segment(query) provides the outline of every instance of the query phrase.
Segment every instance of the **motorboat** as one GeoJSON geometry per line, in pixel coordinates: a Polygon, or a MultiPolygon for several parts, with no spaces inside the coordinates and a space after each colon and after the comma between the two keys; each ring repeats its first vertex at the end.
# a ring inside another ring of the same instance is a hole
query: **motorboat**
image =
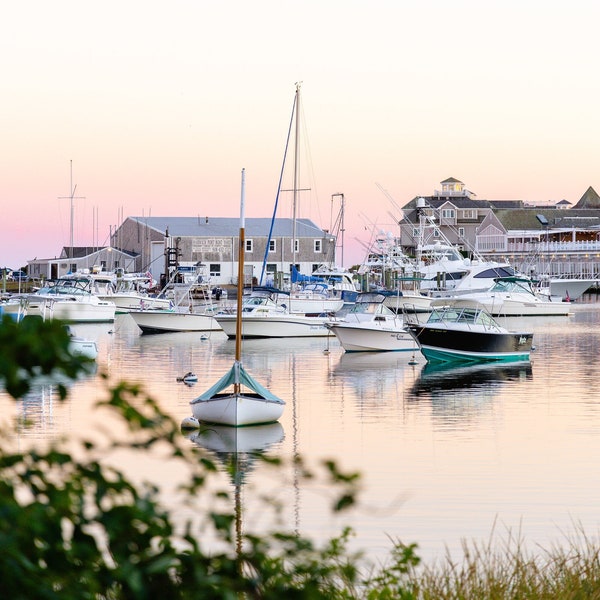
{"type": "Polygon", "coordinates": [[[141,330],[143,334],[151,334],[181,332],[204,332],[221,331],[221,327],[214,317],[214,313],[210,312],[197,312],[173,309],[167,310],[154,310],[150,309],[138,310],[131,309],[129,314],[141,330]]]}
{"type": "MultiPolygon", "coordinates": [[[[259,338],[313,337],[325,337],[331,334],[325,325],[332,319],[328,317],[308,316],[277,311],[272,313],[266,312],[243,313],[241,320],[241,334],[244,339],[259,338]]],[[[236,338],[236,319],[234,315],[217,313],[214,318],[230,340],[236,338]]]]}
{"type": "Polygon", "coordinates": [[[65,277],[43,287],[34,293],[25,296],[26,310],[27,315],[39,315],[45,319],[50,318],[58,319],[68,322],[111,322],[115,320],[116,306],[113,302],[101,299],[89,290],[89,278],[65,277]]]}
{"type": "Polygon", "coordinates": [[[77,356],[82,356],[92,360],[96,360],[98,355],[98,350],[97,343],[93,340],[87,339],[74,333],[72,329],[66,324],[66,329],[69,336],[69,350],[72,355],[77,356]]]}
{"type": "Polygon", "coordinates": [[[434,308],[425,324],[418,323],[411,315],[407,315],[406,325],[418,344],[423,355],[429,362],[449,362],[456,361],[469,362],[486,361],[499,362],[526,361],[530,359],[530,353],[532,349],[533,332],[512,332],[499,325],[483,306],[477,306],[467,301],[463,306],[458,299],[453,305],[434,308]]]}
{"type": "Polygon", "coordinates": [[[571,311],[570,304],[560,301],[552,301],[551,297],[537,293],[533,286],[533,282],[528,278],[516,277],[500,277],[496,278],[491,288],[487,291],[446,297],[433,301],[432,305],[441,304],[452,304],[457,301],[463,306],[482,306],[493,316],[567,316],[571,311]]]}
{"type": "Polygon", "coordinates": [[[333,295],[330,291],[327,283],[319,282],[311,282],[295,288],[290,291],[288,297],[288,303],[287,307],[290,313],[308,316],[315,316],[325,314],[333,314],[341,310],[344,305],[344,300],[341,295],[333,295]]]}
{"type": "Polygon", "coordinates": [[[384,305],[385,296],[379,293],[366,292],[360,294],[344,319],[326,322],[324,326],[336,336],[345,351],[349,352],[364,351],[414,351],[416,346],[413,337],[405,328],[403,317],[397,314],[384,305]]]}
{"type": "Polygon", "coordinates": [[[395,290],[386,290],[382,292],[385,296],[384,301],[384,305],[395,313],[427,313],[431,311],[432,296],[427,293],[421,293],[420,288],[421,277],[399,277],[397,281],[397,286],[395,290]]]}
{"type": "Polygon", "coordinates": [[[317,277],[327,284],[331,295],[342,299],[345,305],[354,303],[359,293],[357,286],[353,278],[353,274],[347,270],[339,267],[334,267],[323,265],[319,265],[311,275],[317,277]]]}
{"type": "Polygon", "coordinates": [[[477,292],[483,292],[488,290],[493,286],[496,279],[500,277],[510,277],[517,276],[515,269],[508,263],[464,258],[455,247],[439,244],[437,249],[430,256],[439,256],[438,260],[429,262],[418,271],[421,277],[420,290],[428,292],[432,296],[454,295],[455,296],[477,292]]]}
{"type": "Polygon", "coordinates": [[[599,284],[599,279],[571,277],[542,277],[537,283],[537,289],[538,293],[545,293],[554,301],[572,302],[578,300],[588,289],[599,284]]]}
{"type": "Polygon", "coordinates": [[[89,274],[90,291],[103,300],[110,301],[116,305],[118,313],[125,313],[131,310],[154,309],[168,309],[173,303],[167,298],[155,296],[148,293],[147,289],[154,284],[151,274],[135,273],[107,273],[101,272],[89,274]]]}
{"type": "MultiPolygon", "coordinates": [[[[273,294],[269,288],[258,288],[242,299],[241,310],[241,334],[244,339],[259,338],[316,337],[325,337],[329,335],[329,330],[324,325],[331,320],[331,316],[308,316],[304,314],[290,312],[285,303],[281,303],[280,297],[277,293],[273,294]]],[[[235,339],[237,334],[237,317],[234,313],[225,311],[214,314],[214,319],[230,339],[235,339]]]]}

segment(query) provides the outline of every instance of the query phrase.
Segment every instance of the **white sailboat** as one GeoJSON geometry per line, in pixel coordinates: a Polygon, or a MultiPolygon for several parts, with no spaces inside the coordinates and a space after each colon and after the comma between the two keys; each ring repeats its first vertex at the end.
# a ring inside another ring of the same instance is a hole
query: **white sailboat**
{"type": "Polygon", "coordinates": [[[240,225],[238,253],[238,284],[236,316],[237,324],[235,359],[232,367],[218,382],[191,402],[193,417],[201,422],[232,426],[256,425],[278,421],[283,412],[285,402],[270,392],[248,374],[241,363],[242,292],[244,272],[243,268],[245,240],[245,218],[244,214],[245,192],[245,171],[242,170],[240,225]],[[243,385],[247,391],[242,390],[243,385]],[[232,391],[227,389],[233,387],[232,391]]]}

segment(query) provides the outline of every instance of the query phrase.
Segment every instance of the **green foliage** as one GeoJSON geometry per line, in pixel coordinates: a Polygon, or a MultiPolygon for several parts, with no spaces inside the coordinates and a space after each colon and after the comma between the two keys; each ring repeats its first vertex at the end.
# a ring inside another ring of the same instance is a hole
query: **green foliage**
{"type": "MultiPolygon", "coordinates": [[[[359,564],[363,556],[348,552],[349,529],[319,548],[310,540],[285,530],[263,535],[243,534],[237,529],[237,505],[230,491],[207,492],[206,481],[219,471],[212,454],[193,445],[182,436],[178,426],[139,386],[122,382],[108,390],[108,397],[97,405],[117,412],[128,425],[131,437],[125,442],[110,438],[107,444],[83,440],[75,450],[71,439],[68,452],[62,440],[46,451],[34,450],[19,454],[0,448],[0,578],[3,598],[118,599],[177,598],[255,598],[268,599],[361,598],[370,582],[361,578],[359,564]],[[120,470],[102,462],[106,454],[123,448],[140,453],[139,461],[158,447],[163,451],[168,446],[168,460],[181,462],[189,473],[180,487],[191,507],[204,507],[201,522],[175,525],[174,515],[161,505],[159,488],[151,483],[134,485],[120,470]],[[210,527],[209,539],[220,540],[223,550],[202,544],[210,527]],[[230,509],[218,510],[225,499],[230,509]],[[211,498],[200,501],[202,494],[210,494],[211,498]]],[[[6,319],[0,328],[0,373],[10,394],[17,398],[28,391],[28,381],[37,374],[59,374],[75,377],[86,362],[68,355],[68,337],[60,322],[28,319],[19,324],[6,319]]],[[[353,504],[359,478],[356,473],[344,474],[331,460],[325,464],[329,482],[342,488],[335,505],[336,511],[353,504]]],[[[385,577],[386,586],[397,588],[401,579],[385,577]]],[[[271,457],[264,462],[278,468],[281,461],[271,457]]],[[[315,476],[302,468],[304,477],[315,476]]]]}
{"type": "MultiPolygon", "coordinates": [[[[69,351],[70,338],[66,329],[61,322],[53,320],[44,321],[41,317],[26,317],[20,323],[5,315],[0,322],[0,381],[3,381],[5,390],[16,399],[23,396],[30,390],[30,381],[35,377],[52,375],[58,378],[62,375],[73,380],[91,363],[89,358],[72,356],[69,351]]],[[[59,394],[64,399],[67,393],[66,386],[57,379],[59,394]]]]}

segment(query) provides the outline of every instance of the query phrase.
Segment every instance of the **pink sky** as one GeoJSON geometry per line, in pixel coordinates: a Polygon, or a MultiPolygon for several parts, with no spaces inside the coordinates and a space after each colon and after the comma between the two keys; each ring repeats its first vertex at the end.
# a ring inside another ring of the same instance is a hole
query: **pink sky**
{"type": "MultiPolygon", "coordinates": [[[[70,239],[69,200],[71,159],[76,193],[74,239],[75,245],[105,244],[120,215],[238,216],[240,171],[246,168],[246,216],[271,216],[296,83],[301,80],[304,122],[301,185],[312,190],[302,194],[298,214],[329,228],[333,194],[344,193],[346,200],[344,267],[362,262],[374,229],[396,232],[392,217],[397,212],[379,185],[401,206],[416,196],[431,194],[445,177],[457,177],[481,199],[520,199],[536,202],[567,200],[575,204],[590,185],[599,191],[600,120],[598,116],[597,25],[600,20],[600,3],[590,0],[573,3],[507,1],[500,3],[435,0],[428,2],[329,0],[298,3],[281,0],[247,2],[141,1],[90,3],[34,0],[5,6],[0,27],[0,44],[3,58],[0,163],[3,228],[0,240],[0,266],[20,267],[29,259],[56,256],[70,239]]],[[[279,217],[292,216],[289,195],[283,197],[279,217]]]]}

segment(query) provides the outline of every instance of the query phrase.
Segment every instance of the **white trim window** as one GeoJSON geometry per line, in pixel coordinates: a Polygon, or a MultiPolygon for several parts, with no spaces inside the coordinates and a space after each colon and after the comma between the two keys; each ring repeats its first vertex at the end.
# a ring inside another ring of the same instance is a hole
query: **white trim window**
{"type": "Polygon", "coordinates": [[[296,240],[292,240],[291,243],[292,252],[298,253],[299,251],[299,241],[297,238],[296,240]]]}
{"type": "Polygon", "coordinates": [[[269,241],[269,252],[276,252],[276,240],[272,239],[270,240],[269,241]]]}
{"type": "Polygon", "coordinates": [[[463,227],[459,227],[458,230],[458,234],[460,238],[464,238],[465,236],[465,228],[463,227]]]}
{"type": "Polygon", "coordinates": [[[314,253],[321,253],[322,251],[322,240],[320,239],[315,239],[314,242],[314,253]]]}
{"type": "Polygon", "coordinates": [[[245,252],[249,253],[253,252],[253,240],[251,239],[246,239],[245,242],[245,252]]]}

